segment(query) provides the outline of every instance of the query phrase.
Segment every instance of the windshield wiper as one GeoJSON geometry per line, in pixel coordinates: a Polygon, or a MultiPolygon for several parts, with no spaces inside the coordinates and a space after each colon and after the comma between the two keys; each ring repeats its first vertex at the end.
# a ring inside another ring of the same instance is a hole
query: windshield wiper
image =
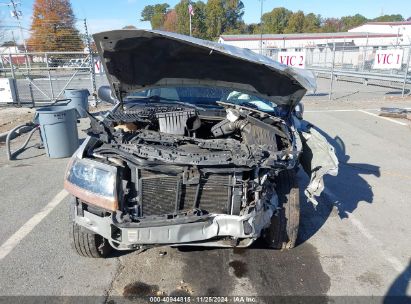
{"type": "Polygon", "coordinates": [[[237,102],[232,103],[238,105],[242,106],[245,106],[249,108],[259,110],[259,107],[253,103],[249,101],[241,101],[239,102],[237,102]]]}
{"type": "MultiPolygon", "coordinates": [[[[142,101],[153,101],[155,102],[166,101],[194,108],[198,110],[205,111],[206,111],[206,109],[195,105],[190,103],[183,102],[179,100],[162,97],[158,95],[151,95],[153,96],[143,97],[139,97],[135,98],[137,100],[142,101]]],[[[133,98],[131,98],[129,99],[135,99],[133,98]]]]}

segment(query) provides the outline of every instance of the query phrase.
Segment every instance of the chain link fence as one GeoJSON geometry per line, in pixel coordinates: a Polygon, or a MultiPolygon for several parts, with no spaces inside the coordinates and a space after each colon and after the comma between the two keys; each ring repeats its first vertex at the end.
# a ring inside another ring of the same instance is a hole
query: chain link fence
{"type": "Polygon", "coordinates": [[[64,89],[87,89],[91,92],[90,101],[97,102],[96,91],[99,86],[108,84],[102,69],[101,62],[97,54],[92,51],[96,49],[89,35],[86,20],[66,20],[54,19],[46,20],[42,19],[41,24],[34,30],[34,21],[28,38],[21,45],[17,46],[16,41],[8,41],[8,45],[0,47],[0,78],[11,78],[15,80],[17,104],[28,104],[33,106],[51,103],[59,99],[64,99],[64,89]]]}
{"type": "Polygon", "coordinates": [[[38,52],[36,53],[28,53],[0,55],[0,77],[9,78],[14,78],[16,82],[19,104],[30,104],[34,105],[39,104],[49,103],[59,99],[64,99],[64,89],[88,89],[93,95],[99,86],[108,84],[107,80],[103,72],[99,57],[95,54],[80,52],[38,52]]]}
{"type": "MultiPolygon", "coordinates": [[[[375,100],[396,97],[410,96],[411,86],[411,67],[410,62],[411,46],[358,46],[346,44],[328,43],[321,46],[289,49],[267,48],[262,49],[263,54],[275,60],[298,67],[303,67],[314,72],[317,77],[317,90],[313,92],[308,92],[305,98],[317,100],[375,100]]],[[[102,68],[101,61],[97,54],[89,51],[91,47],[82,52],[27,52],[0,54],[0,77],[15,78],[17,86],[18,103],[35,105],[48,103],[64,98],[64,92],[65,88],[76,89],[88,89],[92,94],[91,99],[96,100],[96,91],[99,86],[109,84],[102,68]]],[[[256,52],[260,52],[259,48],[254,50],[256,52]]]]}
{"type": "MultiPolygon", "coordinates": [[[[308,93],[305,98],[313,99],[344,100],[371,100],[409,96],[411,89],[411,66],[410,62],[411,50],[411,45],[394,46],[390,45],[372,46],[361,46],[345,43],[328,43],[321,46],[297,48],[265,48],[261,50],[262,54],[282,63],[297,67],[303,67],[314,72],[317,78],[317,91],[308,93]]],[[[260,49],[251,49],[259,54],[260,49]]]]}

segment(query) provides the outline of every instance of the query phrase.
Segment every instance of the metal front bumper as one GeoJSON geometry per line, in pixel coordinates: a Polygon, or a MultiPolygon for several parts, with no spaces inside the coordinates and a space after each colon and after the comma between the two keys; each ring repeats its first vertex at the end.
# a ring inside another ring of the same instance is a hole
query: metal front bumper
{"type": "Polygon", "coordinates": [[[228,236],[233,238],[254,240],[258,237],[259,231],[257,233],[251,224],[252,229],[251,233],[246,234],[244,230],[244,222],[251,222],[252,218],[248,215],[243,217],[231,215],[212,215],[205,221],[171,225],[150,227],[132,228],[127,228],[116,226],[110,217],[100,217],[86,211],[84,211],[84,216],[80,216],[76,214],[74,219],[77,224],[100,235],[119,246],[118,249],[128,249],[133,248],[139,245],[180,245],[184,244],[188,245],[193,242],[198,242],[210,240],[217,237],[224,237],[228,236]],[[121,237],[112,238],[113,228],[118,235],[120,231],[121,237]]]}

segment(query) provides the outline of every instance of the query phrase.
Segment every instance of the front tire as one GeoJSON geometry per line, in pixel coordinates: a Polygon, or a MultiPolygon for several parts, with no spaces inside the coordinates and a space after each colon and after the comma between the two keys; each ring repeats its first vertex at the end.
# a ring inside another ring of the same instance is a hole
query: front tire
{"type": "Polygon", "coordinates": [[[74,222],[74,217],[75,207],[77,203],[76,198],[72,197],[70,201],[69,211],[70,213],[70,242],[72,247],[80,256],[94,258],[105,258],[110,254],[113,249],[109,243],[108,240],[99,235],[94,233],[86,228],[82,227],[74,222]]]}
{"type": "Polygon", "coordinates": [[[263,233],[263,237],[268,247],[276,249],[289,249],[294,248],[296,244],[299,226],[300,211],[299,190],[298,183],[295,170],[282,170],[275,180],[276,187],[279,203],[279,207],[278,214],[272,216],[270,226],[263,233]]]}

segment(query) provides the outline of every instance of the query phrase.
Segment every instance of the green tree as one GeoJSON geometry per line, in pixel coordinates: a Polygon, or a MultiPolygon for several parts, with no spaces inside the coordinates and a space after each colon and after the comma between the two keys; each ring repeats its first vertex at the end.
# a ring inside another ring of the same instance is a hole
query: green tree
{"type": "Polygon", "coordinates": [[[176,31],[181,34],[188,35],[189,35],[189,14],[188,10],[189,0],[181,0],[175,7],[176,14],[177,20],[177,24],[176,31]]]}
{"type": "Polygon", "coordinates": [[[222,34],[225,28],[226,20],[226,13],[224,9],[223,0],[208,0],[206,7],[206,18],[207,36],[210,38],[216,38],[222,34]]]}
{"type": "Polygon", "coordinates": [[[321,16],[319,15],[315,15],[314,13],[310,13],[305,16],[304,21],[303,28],[303,32],[308,33],[319,32],[321,24],[321,16]]]}
{"type": "Polygon", "coordinates": [[[251,23],[249,24],[244,24],[244,34],[253,34],[257,33],[259,29],[260,29],[259,24],[255,23],[251,23]]]}
{"type": "Polygon", "coordinates": [[[341,21],[341,19],[335,18],[328,18],[324,19],[321,27],[321,31],[324,32],[338,32],[342,31],[343,27],[343,25],[341,21]]]}
{"type": "Polygon", "coordinates": [[[31,28],[31,35],[27,43],[30,49],[36,51],[77,51],[82,50],[84,46],[79,33],[75,26],[75,17],[69,0],[35,0],[33,7],[33,12],[31,28]]]}
{"type": "Polygon", "coordinates": [[[384,22],[389,22],[404,21],[404,19],[402,15],[400,14],[394,14],[390,15],[386,15],[380,16],[376,18],[373,19],[373,21],[384,22]]]}
{"type": "MultiPolygon", "coordinates": [[[[206,4],[200,0],[196,2],[191,2],[193,8],[194,14],[192,17],[192,36],[200,38],[207,38],[206,23],[205,25],[206,19],[206,4]]],[[[189,0],[181,0],[175,7],[174,9],[176,13],[177,24],[176,25],[176,32],[187,35],[189,35],[189,22],[190,18],[188,10],[189,0]]]]}
{"type": "Polygon", "coordinates": [[[342,30],[345,31],[359,26],[367,22],[368,20],[367,18],[360,14],[357,14],[353,16],[347,16],[341,17],[341,21],[343,25],[343,26],[342,30]]]}
{"type": "Polygon", "coordinates": [[[207,38],[206,17],[206,4],[202,1],[198,1],[194,3],[193,2],[194,15],[192,18],[192,26],[193,36],[200,38],[206,39],[207,38]]]}
{"type": "Polygon", "coordinates": [[[252,29],[255,24],[251,24],[251,29],[245,22],[241,21],[242,22],[238,22],[235,28],[227,28],[224,32],[223,34],[229,35],[248,34],[253,34],[252,29]]]}
{"type": "Polygon", "coordinates": [[[161,29],[163,26],[167,12],[168,12],[170,6],[166,3],[162,3],[164,4],[149,5],[145,6],[142,12],[141,13],[141,21],[149,21],[151,24],[152,29],[161,29]]]}
{"type": "Polygon", "coordinates": [[[241,28],[243,23],[242,18],[244,14],[244,5],[242,1],[240,0],[225,0],[227,1],[223,1],[223,7],[226,13],[226,21],[225,25],[224,32],[231,30],[232,31],[240,31],[241,33],[241,28]]]}
{"type": "Polygon", "coordinates": [[[292,13],[289,18],[286,28],[284,29],[284,33],[302,33],[304,30],[304,24],[305,16],[303,12],[301,11],[297,11],[299,12],[292,13]]]}
{"type": "Polygon", "coordinates": [[[263,33],[270,33],[274,34],[283,33],[288,24],[289,19],[292,13],[292,12],[288,10],[283,7],[277,7],[279,8],[274,8],[271,12],[263,14],[262,19],[262,23],[263,33]]]}
{"type": "Polygon", "coordinates": [[[165,31],[172,32],[177,32],[177,15],[175,9],[171,9],[167,14],[164,21],[163,28],[165,31]]]}

